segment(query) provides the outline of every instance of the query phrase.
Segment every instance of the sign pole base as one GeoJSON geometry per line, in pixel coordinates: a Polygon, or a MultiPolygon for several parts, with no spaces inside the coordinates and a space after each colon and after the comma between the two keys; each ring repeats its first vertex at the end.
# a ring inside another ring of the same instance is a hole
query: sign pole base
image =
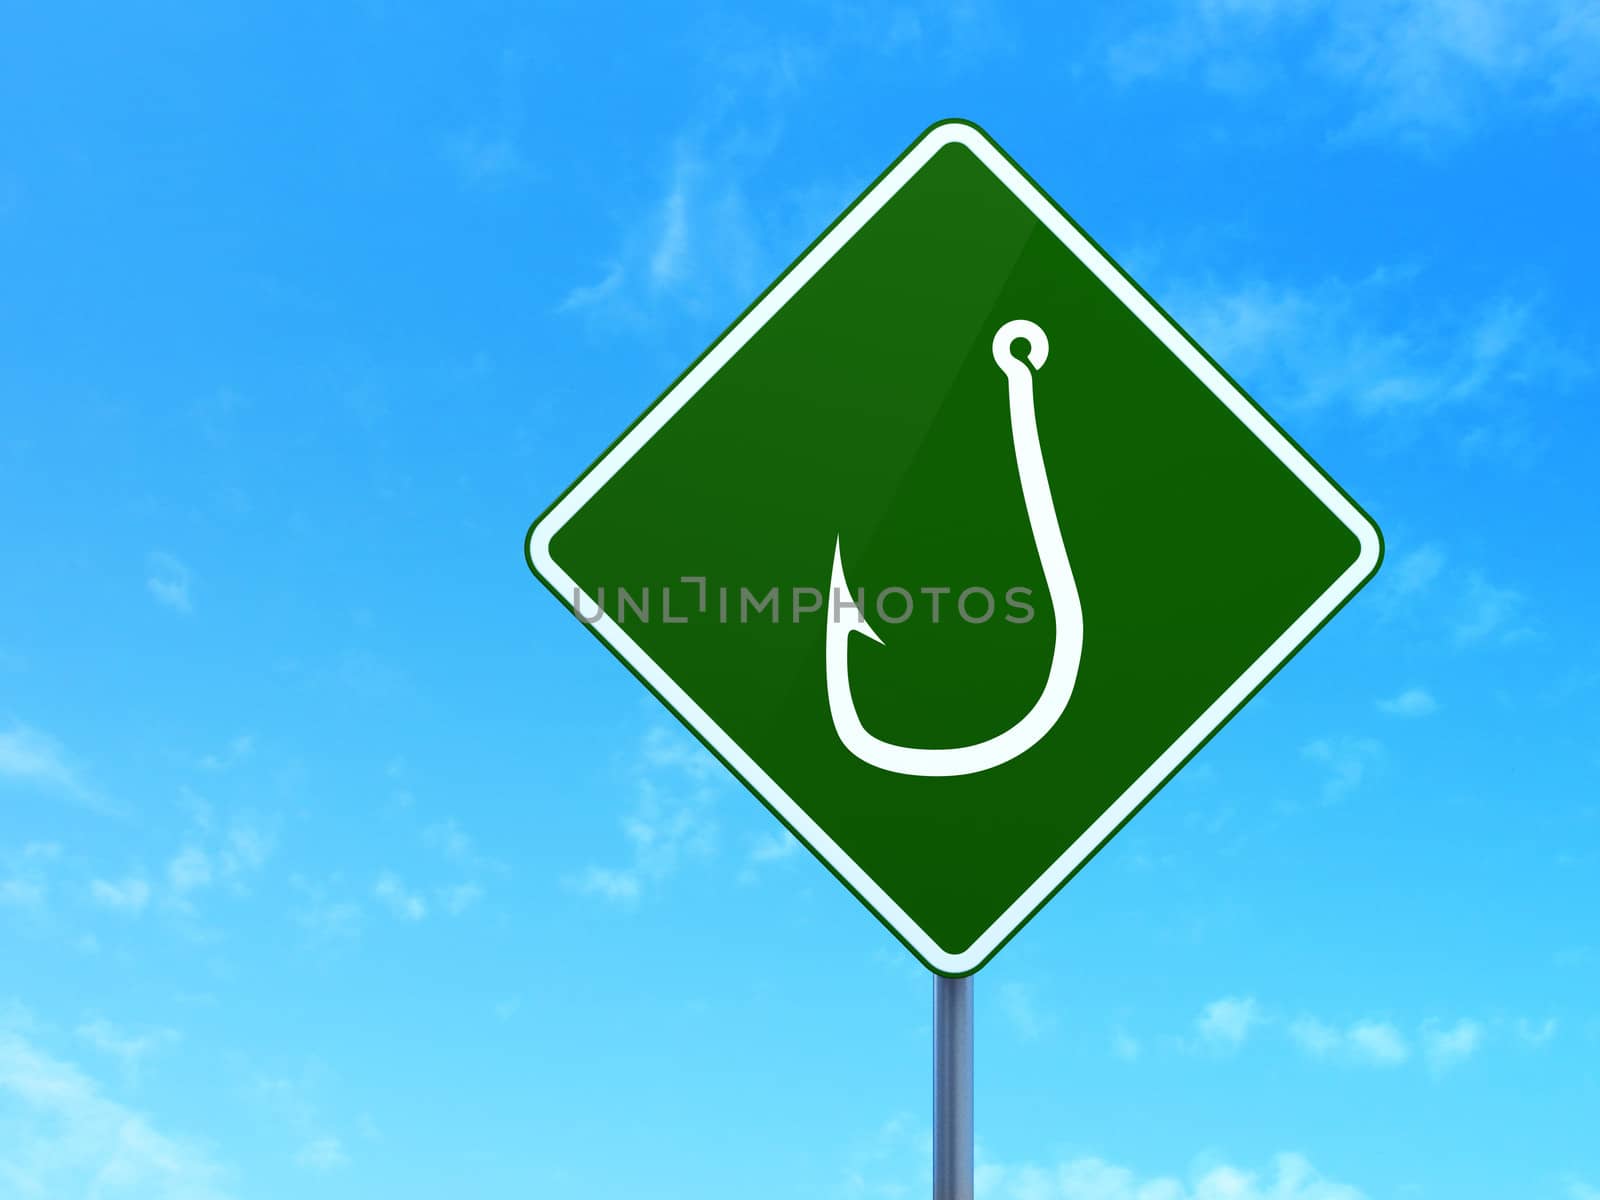
{"type": "Polygon", "coordinates": [[[951,978],[934,975],[934,1065],[933,1200],[974,1200],[973,977],[951,978]]]}

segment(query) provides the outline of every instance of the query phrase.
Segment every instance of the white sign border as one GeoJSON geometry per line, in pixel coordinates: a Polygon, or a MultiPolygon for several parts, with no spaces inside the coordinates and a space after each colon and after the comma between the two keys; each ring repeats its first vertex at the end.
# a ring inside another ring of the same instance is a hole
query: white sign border
{"type": "Polygon", "coordinates": [[[527,547],[530,564],[562,600],[599,609],[551,556],[551,539],[938,151],[956,143],[970,150],[1356,536],[1360,550],[1355,561],[1060,857],[967,948],[954,954],[938,946],[674,680],[608,615],[589,626],[704,739],[877,914],[936,972],[959,977],[977,970],[1375,571],[1383,553],[1378,528],[1120,272],[975,125],[951,120],[931,127],[902,157],[689,372],[614,445],[531,529],[527,547]]]}

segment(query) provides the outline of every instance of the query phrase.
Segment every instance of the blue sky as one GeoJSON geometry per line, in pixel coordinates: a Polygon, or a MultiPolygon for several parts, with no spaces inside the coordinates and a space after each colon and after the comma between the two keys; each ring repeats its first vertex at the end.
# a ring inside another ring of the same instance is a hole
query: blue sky
{"type": "Polygon", "coordinates": [[[1381,577],[978,978],[980,1190],[986,1200],[1314,1200],[1600,1196],[1600,685],[1594,212],[1600,209],[1600,11],[1591,0],[1215,0],[1062,14],[1058,5],[688,7],[599,12],[585,5],[44,6],[11,13],[0,56],[0,554],[0,1198],[210,1200],[295,1196],[904,1197],[927,1192],[929,979],[908,954],[719,769],[526,573],[519,542],[529,521],[918,131],[948,115],[982,124],[1380,520],[1390,553],[1381,577]]]}

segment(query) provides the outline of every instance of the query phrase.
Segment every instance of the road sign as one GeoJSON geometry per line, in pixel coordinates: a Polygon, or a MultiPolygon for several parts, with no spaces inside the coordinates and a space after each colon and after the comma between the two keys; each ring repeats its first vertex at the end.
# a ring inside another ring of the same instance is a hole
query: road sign
{"type": "Polygon", "coordinates": [[[532,526],[526,548],[531,569],[932,970],[954,976],[976,971],[1377,570],[1382,544],[1374,523],[979,128],[949,121],[927,131],[532,526]]]}

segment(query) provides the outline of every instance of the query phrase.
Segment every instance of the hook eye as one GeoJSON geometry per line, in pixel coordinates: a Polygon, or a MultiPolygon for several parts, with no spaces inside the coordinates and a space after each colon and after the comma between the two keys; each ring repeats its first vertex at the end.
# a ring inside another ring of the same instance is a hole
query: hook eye
{"type": "Polygon", "coordinates": [[[1004,323],[996,333],[992,342],[992,354],[998,366],[1010,376],[1012,365],[1020,366],[1025,362],[1036,371],[1042,367],[1048,355],[1049,343],[1044,331],[1034,322],[1024,319],[1018,319],[1004,323]],[[1019,340],[1024,341],[1028,347],[1025,357],[1018,357],[1015,352],[1015,343],[1019,340]]]}

